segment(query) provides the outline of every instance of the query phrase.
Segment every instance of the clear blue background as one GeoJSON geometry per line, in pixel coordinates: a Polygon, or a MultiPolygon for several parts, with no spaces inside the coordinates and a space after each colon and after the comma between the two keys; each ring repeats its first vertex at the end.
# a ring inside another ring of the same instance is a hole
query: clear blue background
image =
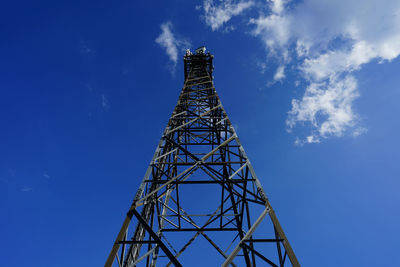
{"type": "Polygon", "coordinates": [[[174,106],[183,83],[182,61],[178,62],[175,75],[171,75],[169,59],[155,41],[160,32],[160,23],[171,21],[176,32],[189,38],[194,48],[204,44],[215,56],[215,82],[216,88],[278,216],[302,266],[398,266],[400,211],[399,181],[400,161],[399,139],[400,133],[399,77],[400,60],[382,64],[371,63],[357,73],[361,96],[355,103],[355,108],[368,132],[358,137],[333,138],[318,144],[294,146],[296,131],[290,135],[285,129],[285,122],[291,99],[302,96],[305,85],[294,87],[295,74],[289,72],[286,81],[270,87],[265,86],[274,74],[275,66],[268,66],[266,73],[260,73],[256,63],[266,57],[262,43],[241,30],[229,33],[213,32],[204,24],[196,7],[201,1],[3,1],[0,6],[0,241],[1,266],[102,266],[107,256],[174,106]]]}

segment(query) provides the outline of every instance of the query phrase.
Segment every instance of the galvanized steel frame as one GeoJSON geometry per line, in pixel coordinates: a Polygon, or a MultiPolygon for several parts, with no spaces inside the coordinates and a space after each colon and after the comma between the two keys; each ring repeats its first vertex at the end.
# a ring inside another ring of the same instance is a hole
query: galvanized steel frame
{"type": "Polygon", "coordinates": [[[165,265],[182,266],[178,259],[198,236],[203,236],[216,250],[224,261],[221,266],[238,265],[254,266],[261,260],[271,266],[285,266],[286,256],[292,265],[296,267],[300,265],[262,187],[214,88],[213,79],[213,55],[201,53],[192,54],[188,52],[184,58],[185,81],[176,106],[172,114],[118,235],[105,265],[126,267],[135,266],[141,263],[147,266],[156,266],[160,257],[168,258],[169,262],[165,265]],[[190,184],[207,184],[221,188],[220,202],[213,213],[190,214],[182,207],[186,205],[180,199],[180,192],[184,186],[190,184]],[[178,252],[164,235],[175,232],[187,232],[190,239],[178,252]],[[254,232],[265,219],[269,217],[274,233],[272,238],[254,238],[254,232]],[[206,233],[221,232],[225,231],[237,233],[232,241],[227,240],[223,246],[228,247],[225,251],[206,233]],[[256,249],[261,245],[267,246],[270,242],[276,244],[276,263],[256,249]],[[251,208],[255,206],[263,207],[261,214],[254,223],[250,218],[255,215],[251,208]],[[132,233],[127,230],[134,216],[137,222],[132,233]],[[201,173],[205,175],[201,179],[194,174],[201,173]],[[204,218],[200,225],[198,218],[204,218]],[[242,255],[237,255],[242,250],[242,255]],[[194,236],[189,234],[195,232],[194,236]]]}

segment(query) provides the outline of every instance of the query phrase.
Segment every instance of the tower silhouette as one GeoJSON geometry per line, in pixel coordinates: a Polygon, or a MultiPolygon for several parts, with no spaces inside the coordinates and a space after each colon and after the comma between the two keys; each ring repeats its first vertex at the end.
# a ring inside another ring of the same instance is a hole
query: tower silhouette
{"type": "Polygon", "coordinates": [[[177,104],[171,116],[140,186],[136,194],[107,260],[105,266],[206,266],[300,266],[279,222],[215,90],[213,82],[213,55],[205,52],[205,47],[201,47],[193,53],[187,50],[184,60],[184,85],[177,104]]]}

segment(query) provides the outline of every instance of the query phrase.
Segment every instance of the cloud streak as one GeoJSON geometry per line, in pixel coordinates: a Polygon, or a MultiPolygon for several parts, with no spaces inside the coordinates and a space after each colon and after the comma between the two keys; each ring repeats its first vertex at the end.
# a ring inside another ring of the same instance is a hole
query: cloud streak
{"type": "Polygon", "coordinates": [[[101,94],[101,102],[102,108],[106,110],[110,108],[109,102],[108,99],[105,94],[101,94]]]}
{"type": "Polygon", "coordinates": [[[285,66],[282,65],[278,67],[275,73],[273,78],[275,82],[276,81],[280,81],[285,78],[285,66]]]}
{"type": "Polygon", "coordinates": [[[177,63],[178,57],[178,51],[185,49],[190,47],[190,43],[186,39],[180,38],[182,39],[178,39],[173,31],[173,27],[172,23],[168,21],[169,22],[162,23],[160,27],[161,29],[161,33],[155,40],[156,43],[165,50],[165,51],[173,65],[172,71],[174,70],[177,63]]]}
{"type": "Polygon", "coordinates": [[[19,190],[22,192],[29,192],[33,191],[33,188],[29,187],[23,187],[19,190]]]}
{"type": "MultiPolygon", "coordinates": [[[[219,4],[215,4],[213,0],[204,0],[202,6],[198,8],[200,9],[202,8],[204,13],[203,18],[206,24],[211,28],[213,32],[219,29],[225,24],[233,17],[239,15],[254,5],[254,1],[231,1],[233,0],[222,1],[221,0],[219,4]]],[[[232,25],[231,27],[226,28],[226,31],[229,31],[233,29],[232,25]]]]}

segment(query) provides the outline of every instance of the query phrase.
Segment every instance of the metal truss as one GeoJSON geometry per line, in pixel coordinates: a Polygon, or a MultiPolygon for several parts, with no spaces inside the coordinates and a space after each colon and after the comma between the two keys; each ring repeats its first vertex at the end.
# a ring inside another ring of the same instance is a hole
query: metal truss
{"type": "MultiPolygon", "coordinates": [[[[202,48],[192,54],[189,50],[184,57],[185,81],[178,102],[166,127],[142,182],[114,244],[105,266],[131,267],[136,266],[197,266],[191,260],[190,253],[202,254],[205,248],[188,251],[198,238],[204,238],[215,253],[215,265],[228,266],[300,266],[279,222],[215,90],[212,75],[213,67],[212,62],[213,56],[202,48]]],[[[208,254],[203,257],[212,257],[208,254]]]]}

